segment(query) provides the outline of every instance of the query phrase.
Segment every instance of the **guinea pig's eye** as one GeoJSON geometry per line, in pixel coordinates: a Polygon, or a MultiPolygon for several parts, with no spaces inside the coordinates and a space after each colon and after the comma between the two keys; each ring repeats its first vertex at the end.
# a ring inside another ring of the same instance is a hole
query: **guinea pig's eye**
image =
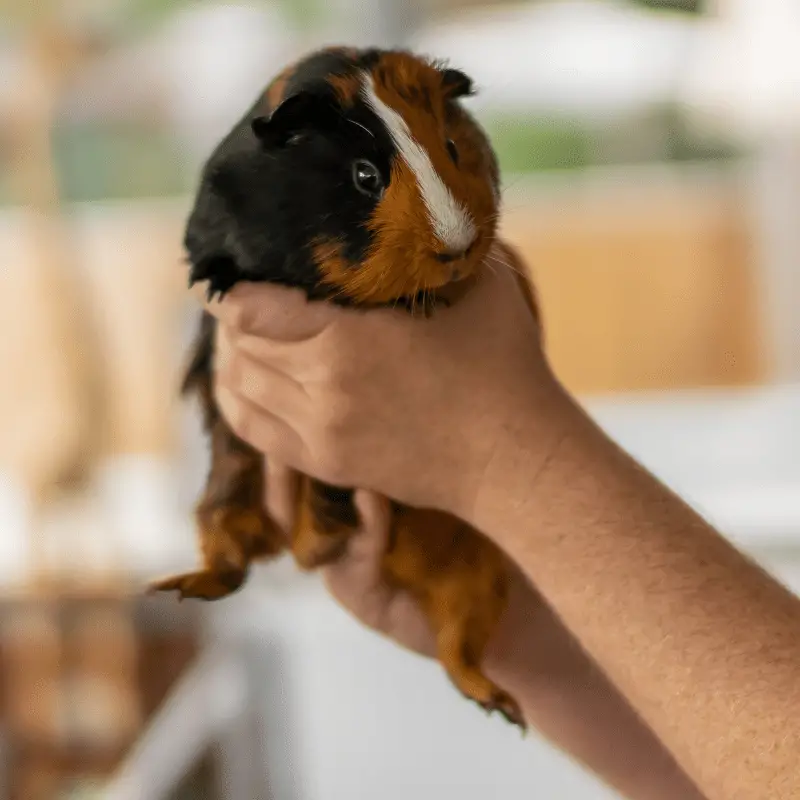
{"type": "Polygon", "coordinates": [[[449,155],[454,164],[458,165],[458,151],[455,144],[452,140],[448,139],[446,142],[446,147],[449,155]]]}
{"type": "Polygon", "coordinates": [[[366,160],[356,160],[353,165],[353,178],[356,188],[363,193],[375,197],[380,196],[384,188],[383,181],[379,171],[375,165],[366,160]]]}

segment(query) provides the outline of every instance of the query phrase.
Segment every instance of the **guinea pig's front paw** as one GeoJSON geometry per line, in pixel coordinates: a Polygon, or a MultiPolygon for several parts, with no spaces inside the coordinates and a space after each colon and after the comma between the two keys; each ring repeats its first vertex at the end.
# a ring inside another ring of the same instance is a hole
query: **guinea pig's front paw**
{"type": "Polygon", "coordinates": [[[189,276],[189,288],[199,281],[208,281],[207,298],[210,302],[218,294],[220,299],[240,280],[241,275],[234,261],[228,257],[222,256],[217,256],[201,260],[192,264],[189,276]]]}

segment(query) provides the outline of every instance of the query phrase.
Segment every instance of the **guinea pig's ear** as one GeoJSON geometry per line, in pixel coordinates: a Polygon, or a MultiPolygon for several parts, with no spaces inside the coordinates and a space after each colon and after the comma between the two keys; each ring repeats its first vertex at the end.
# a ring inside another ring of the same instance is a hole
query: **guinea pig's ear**
{"type": "Polygon", "coordinates": [[[473,82],[471,78],[461,71],[456,69],[446,68],[441,71],[442,77],[442,88],[446,98],[451,99],[456,99],[461,97],[470,96],[475,93],[473,82]]]}
{"type": "Polygon", "coordinates": [[[329,130],[337,124],[340,114],[334,99],[327,94],[307,91],[302,91],[288,97],[269,115],[255,117],[250,124],[254,134],[266,147],[284,147],[293,136],[304,132],[329,130]]]}

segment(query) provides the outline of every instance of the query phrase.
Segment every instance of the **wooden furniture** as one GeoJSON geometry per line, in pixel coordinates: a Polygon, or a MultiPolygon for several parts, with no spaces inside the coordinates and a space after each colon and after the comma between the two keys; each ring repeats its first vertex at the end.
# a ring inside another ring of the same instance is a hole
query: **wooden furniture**
{"type": "Polygon", "coordinates": [[[199,620],[190,608],[163,600],[128,597],[116,593],[62,589],[49,593],[38,591],[0,597],[0,695],[4,736],[4,770],[8,800],[60,800],[81,787],[100,786],[122,760],[199,650],[199,620]]]}
{"type": "Polygon", "coordinates": [[[559,376],[572,390],[583,393],[675,389],[703,386],[741,386],[764,380],[769,349],[761,317],[761,289],[743,188],[736,173],[664,168],[611,172],[596,171],[572,178],[540,179],[530,185],[515,185],[507,194],[503,232],[521,251],[536,281],[543,309],[548,348],[559,376]]]}

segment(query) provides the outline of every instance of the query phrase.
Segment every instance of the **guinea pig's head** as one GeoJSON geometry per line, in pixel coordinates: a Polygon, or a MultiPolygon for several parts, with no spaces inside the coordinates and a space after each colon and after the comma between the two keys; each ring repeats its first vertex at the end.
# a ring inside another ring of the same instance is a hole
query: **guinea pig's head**
{"type": "Polygon", "coordinates": [[[460,101],[472,93],[472,82],[464,73],[400,51],[330,49],[316,53],[283,73],[223,142],[207,163],[186,239],[192,262],[224,258],[244,279],[280,281],[363,303],[385,303],[435,290],[474,274],[487,254],[496,230],[500,194],[497,163],[488,139],[460,101]]]}

